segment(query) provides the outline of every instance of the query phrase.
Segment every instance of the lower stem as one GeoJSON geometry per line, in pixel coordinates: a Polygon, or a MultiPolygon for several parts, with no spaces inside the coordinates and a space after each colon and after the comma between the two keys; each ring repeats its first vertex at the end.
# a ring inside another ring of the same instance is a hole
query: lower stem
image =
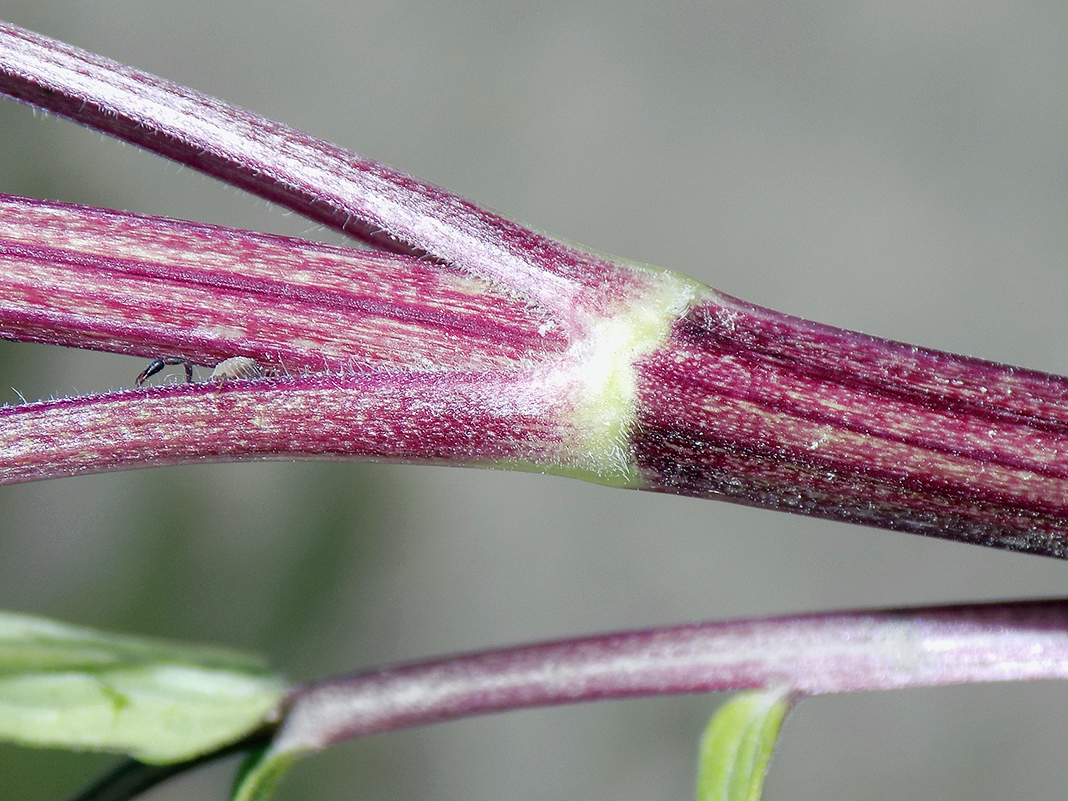
{"type": "Polygon", "coordinates": [[[661,628],[492,651],[394,667],[308,684],[293,691],[284,721],[272,745],[272,753],[317,750],[342,741],[401,728],[493,712],[578,702],[673,694],[771,688],[785,689],[798,696],[993,681],[1068,678],[1068,600],[805,616],[661,628]]]}
{"type": "Polygon", "coordinates": [[[485,374],[368,372],[345,374],[338,373],[172,386],[0,408],[0,484],[136,467],[243,458],[351,458],[504,466],[553,465],[560,457],[567,427],[560,422],[559,399],[525,374],[485,374]]]}

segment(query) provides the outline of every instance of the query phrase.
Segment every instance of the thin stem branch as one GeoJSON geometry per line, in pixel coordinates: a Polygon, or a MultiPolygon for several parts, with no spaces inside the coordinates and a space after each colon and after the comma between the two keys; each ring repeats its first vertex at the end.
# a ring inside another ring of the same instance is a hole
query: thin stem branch
{"type": "MultiPolygon", "coordinates": [[[[128,801],[176,776],[183,774],[197,767],[189,763],[181,763],[165,765],[151,765],[127,759],[110,771],[69,797],[67,801],[128,801]]],[[[225,757],[221,754],[212,754],[211,760],[225,757]]]]}
{"type": "Polygon", "coordinates": [[[265,733],[256,733],[248,738],[219,750],[186,762],[159,765],[142,763],[135,760],[126,760],[70,797],[67,801],[128,801],[157,786],[175,777],[216,761],[261,748],[269,741],[265,733]]]}
{"type": "Polygon", "coordinates": [[[292,693],[283,723],[270,749],[274,753],[317,750],[345,740],[400,728],[501,711],[587,701],[762,688],[786,689],[800,696],[980,682],[1068,678],[1068,600],[788,617],[659,628],[491,651],[381,669],[305,685],[292,693]]]}

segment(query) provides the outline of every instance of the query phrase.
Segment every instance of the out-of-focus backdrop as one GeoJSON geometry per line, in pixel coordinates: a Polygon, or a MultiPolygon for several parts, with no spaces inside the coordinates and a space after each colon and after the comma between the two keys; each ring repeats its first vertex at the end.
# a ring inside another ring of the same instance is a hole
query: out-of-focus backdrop
{"type": "MultiPolygon", "coordinates": [[[[1061,2],[595,2],[264,0],[3,0],[0,16],[271,116],[440,184],[516,219],[599,250],[685,272],[750,301],[865,332],[1056,372],[1068,372],[1068,147],[1068,6],[1061,2]]],[[[231,645],[262,652],[295,679],[447,652],[652,624],[839,608],[1061,595],[1068,591],[1068,564],[702,501],[619,491],[551,477],[421,467],[320,463],[256,463],[157,469],[0,488],[0,607],[110,629],[231,645]]],[[[377,737],[306,761],[283,786],[280,799],[530,801],[546,799],[689,799],[698,733],[720,697],[689,697],[523,712],[377,737]]],[[[1064,728],[1068,686],[976,687],[809,700],[789,719],[769,779],[769,799],[983,799],[1060,797],[1068,781],[1064,728]]],[[[0,191],[341,241],[286,212],[135,149],[7,101],[0,103],[0,191]]],[[[0,403],[128,386],[145,364],[135,359],[0,342],[0,403]]],[[[58,800],[113,761],[107,757],[1,747],[0,801],[58,800]]],[[[224,798],[232,763],[158,789],[152,801],[224,798]]]]}

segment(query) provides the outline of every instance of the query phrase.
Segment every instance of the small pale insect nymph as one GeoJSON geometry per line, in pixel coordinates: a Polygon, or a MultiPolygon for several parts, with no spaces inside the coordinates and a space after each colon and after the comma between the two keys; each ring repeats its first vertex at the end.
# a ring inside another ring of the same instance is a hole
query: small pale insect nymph
{"type": "Polygon", "coordinates": [[[222,381],[255,378],[264,376],[265,373],[255,360],[248,357],[237,356],[226,359],[216,365],[209,377],[208,381],[222,381]]]}
{"type": "MultiPolygon", "coordinates": [[[[248,357],[238,356],[226,359],[216,365],[207,380],[211,382],[224,382],[230,380],[251,379],[273,374],[266,371],[253,359],[248,357]]],[[[166,365],[180,365],[184,367],[186,383],[193,383],[193,366],[191,362],[181,357],[167,357],[158,359],[148,365],[136,378],[136,383],[138,387],[142,386],[148,378],[160,372],[166,365]]]]}

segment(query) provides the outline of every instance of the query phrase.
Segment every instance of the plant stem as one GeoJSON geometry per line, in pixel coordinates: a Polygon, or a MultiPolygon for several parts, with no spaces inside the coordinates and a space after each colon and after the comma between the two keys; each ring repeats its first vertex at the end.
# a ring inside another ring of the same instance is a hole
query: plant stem
{"type": "Polygon", "coordinates": [[[312,242],[113,211],[0,195],[0,336],[153,357],[177,354],[209,366],[237,354],[254,358],[267,370],[292,373],[368,369],[373,367],[476,370],[515,369],[567,348],[567,339],[547,313],[506,292],[409,256],[322,245],[312,242]]]}
{"type": "Polygon", "coordinates": [[[153,151],[361,239],[395,251],[427,253],[448,264],[508,288],[557,315],[570,332],[584,328],[586,312],[610,297],[617,301],[629,294],[628,286],[642,287],[641,280],[603,259],[544,236],[480,208],[458,196],[305,133],[173,83],[6,23],[0,23],[0,93],[28,102],[153,151]]]}
{"type": "Polygon", "coordinates": [[[395,252],[374,254],[169,221],[14,199],[0,199],[0,336],[215,363],[232,356],[250,356],[280,378],[223,390],[174,388],[149,395],[114,394],[0,411],[0,481],[16,481],[154,463],[254,456],[339,456],[486,465],[559,473],[619,486],[715,498],[1040,554],[1068,558],[1068,380],[918,348],[812,323],[728,298],[677,274],[589,254],[499,217],[445,191],[298,131],[76,48],[0,23],[0,90],[176,159],[395,252]]]}
{"type": "Polygon", "coordinates": [[[585,701],[763,688],[783,688],[798,696],[979,682],[1068,678],[1068,601],[1047,601],[789,617],[651,629],[486,652],[382,669],[304,685],[293,692],[284,721],[270,749],[273,754],[317,750],[342,741],[400,728],[501,711],[585,701]]]}
{"type": "Polygon", "coordinates": [[[455,464],[550,464],[562,458],[564,431],[561,397],[548,394],[531,375],[471,376],[400,373],[377,371],[198,384],[38,403],[0,409],[0,484],[133,467],[244,457],[318,457],[437,461],[455,464]]]}
{"type": "Polygon", "coordinates": [[[126,760],[70,797],[67,801],[127,801],[175,777],[213,762],[263,747],[268,740],[266,734],[258,732],[248,738],[219,750],[185,762],[168,764],[147,764],[132,760],[126,760]]]}
{"type": "Polygon", "coordinates": [[[749,504],[1004,548],[1065,557],[1068,546],[1068,379],[892,342],[802,320],[711,292],[677,323],[664,347],[637,362],[639,388],[633,449],[644,480],[651,489],[704,497],[721,497],[749,504]]]}

